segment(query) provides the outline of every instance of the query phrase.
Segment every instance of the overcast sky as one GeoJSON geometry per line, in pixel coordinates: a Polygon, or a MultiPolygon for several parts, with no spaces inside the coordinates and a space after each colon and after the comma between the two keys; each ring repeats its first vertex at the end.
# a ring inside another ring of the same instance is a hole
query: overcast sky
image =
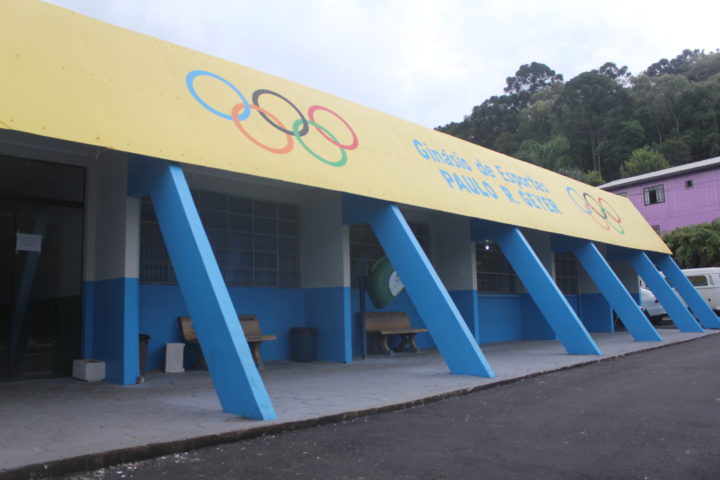
{"type": "Polygon", "coordinates": [[[53,3],[99,19],[288,79],[356,102],[431,128],[462,119],[471,109],[493,95],[502,94],[506,77],[514,75],[520,65],[535,61],[544,63],[568,79],[611,60],[637,74],[661,58],[673,58],[686,48],[713,51],[720,47],[717,23],[720,16],[720,3],[716,0],[653,1],[613,0],[547,0],[543,1],[427,0],[48,0],[53,3]]]}

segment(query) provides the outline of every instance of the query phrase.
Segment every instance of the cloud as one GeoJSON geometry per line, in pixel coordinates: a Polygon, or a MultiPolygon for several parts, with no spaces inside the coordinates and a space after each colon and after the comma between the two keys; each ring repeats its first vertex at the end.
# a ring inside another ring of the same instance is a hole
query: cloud
{"type": "Polygon", "coordinates": [[[135,30],[186,46],[334,94],[429,127],[461,120],[473,107],[493,95],[502,94],[506,77],[514,75],[520,65],[535,61],[544,63],[565,76],[566,80],[609,61],[628,66],[635,75],[660,58],[673,58],[685,48],[718,49],[715,24],[720,8],[715,2],[687,0],[680,5],[666,1],[632,1],[578,2],[569,0],[500,2],[485,0],[288,0],[152,0],[99,1],[95,0],[52,0],[56,4],[135,30]]]}

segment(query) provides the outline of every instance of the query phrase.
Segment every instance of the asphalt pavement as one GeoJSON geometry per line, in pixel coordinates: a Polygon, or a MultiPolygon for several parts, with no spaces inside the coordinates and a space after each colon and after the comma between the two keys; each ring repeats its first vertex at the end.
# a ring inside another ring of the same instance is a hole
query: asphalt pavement
{"type": "Polygon", "coordinates": [[[418,406],[305,429],[264,436],[58,478],[67,480],[100,479],[289,479],[561,479],[720,479],[720,335],[711,335],[688,342],[533,377],[418,406]]]}

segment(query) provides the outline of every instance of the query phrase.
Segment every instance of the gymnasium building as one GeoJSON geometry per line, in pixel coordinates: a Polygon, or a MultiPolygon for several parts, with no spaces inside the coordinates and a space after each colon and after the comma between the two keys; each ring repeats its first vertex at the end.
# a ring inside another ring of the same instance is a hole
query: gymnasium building
{"type": "MultiPolygon", "coordinates": [[[[413,327],[428,329],[416,337],[419,349],[438,349],[452,374],[495,376],[481,349],[486,343],[539,339],[557,339],[570,354],[603,355],[590,333],[614,331],[616,316],[636,341],[663,341],[638,307],[639,275],[661,301],[679,329],[693,332],[720,324],[676,266],[663,242],[628,200],[532,165],[293,82],[111,25],[38,1],[11,1],[0,5],[0,242],[0,381],[71,374],[75,359],[104,361],[107,381],[133,385],[140,375],[140,335],[147,335],[147,369],[162,369],[167,343],[184,342],[178,318],[190,316],[223,410],[250,418],[273,419],[275,412],[237,317],[254,314],[263,333],[277,337],[259,347],[264,363],[289,359],[293,328],[312,328],[317,334],[317,360],[350,364],[364,353],[366,335],[359,309],[406,312],[413,327]],[[396,294],[382,308],[371,303],[359,287],[383,257],[392,266],[396,294]]],[[[185,366],[194,365],[200,349],[185,347],[185,366]]]]}

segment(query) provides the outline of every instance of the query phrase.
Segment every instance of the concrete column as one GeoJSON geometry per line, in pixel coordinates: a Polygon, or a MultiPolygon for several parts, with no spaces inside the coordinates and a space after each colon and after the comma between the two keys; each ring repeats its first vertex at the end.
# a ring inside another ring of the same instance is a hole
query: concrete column
{"type": "Polygon", "coordinates": [[[276,418],[271,402],[254,362],[228,291],[214,256],[184,175],[180,167],[167,162],[148,158],[132,157],[130,167],[130,179],[128,190],[131,195],[149,194],[173,265],[184,300],[191,317],[221,404],[224,411],[255,419],[268,420],[276,418]]]}
{"type": "Polygon", "coordinates": [[[641,341],[662,341],[662,339],[639,308],[637,304],[625,288],[607,263],[602,255],[592,242],[578,239],[566,239],[566,244],[582,264],[585,270],[594,282],[636,340],[641,341]]]}
{"type": "Polygon", "coordinates": [[[432,236],[433,240],[435,263],[438,275],[474,336],[475,340],[479,342],[480,329],[479,322],[475,243],[470,238],[470,222],[468,218],[449,214],[438,214],[433,224],[432,236]]]}
{"type": "Polygon", "coordinates": [[[343,222],[347,224],[369,223],[389,259],[401,278],[411,299],[448,366],[453,373],[491,377],[495,375],[481,351],[459,312],[416,239],[397,206],[383,201],[350,195],[343,195],[343,222]]]}
{"type": "Polygon", "coordinates": [[[702,332],[703,330],[659,272],[655,266],[644,252],[635,252],[629,255],[628,261],[643,279],[648,287],[655,295],[679,330],[689,332],[702,332]]]}
{"type": "Polygon", "coordinates": [[[318,359],[322,360],[348,363],[352,362],[352,350],[353,326],[351,308],[349,236],[348,227],[342,224],[342,208],[341,193],[316,189],[305,193],[301,216],[301,256],[302,286],[305,292],[306,320],[307,326],[318,328],[317,349],[318,359]]]}
{"type": "Polygon", "coordinates": [[[106,361],[106,376],[109,381],[121,384],[134,384],[139,374],[139,333],[138,329],[139,263],[139,200],[127,198],[127,155],[115,152],[102,153],[97,162],[93,164],[88,177],[89,198],[85,278],[83,296],[84,300],[84,329],[83,350],[86,357],[106,361]]]}
{"type": "Polygon", "coordinates": [[[508,225],[474,220],[472,224],[472,235],[474,239],[491,238],[497,242],[538,307],[557,336],[570,354],[593,354],[600,355],[601,352],[555,283],[542,263],[518,228],[508,225]]]}

